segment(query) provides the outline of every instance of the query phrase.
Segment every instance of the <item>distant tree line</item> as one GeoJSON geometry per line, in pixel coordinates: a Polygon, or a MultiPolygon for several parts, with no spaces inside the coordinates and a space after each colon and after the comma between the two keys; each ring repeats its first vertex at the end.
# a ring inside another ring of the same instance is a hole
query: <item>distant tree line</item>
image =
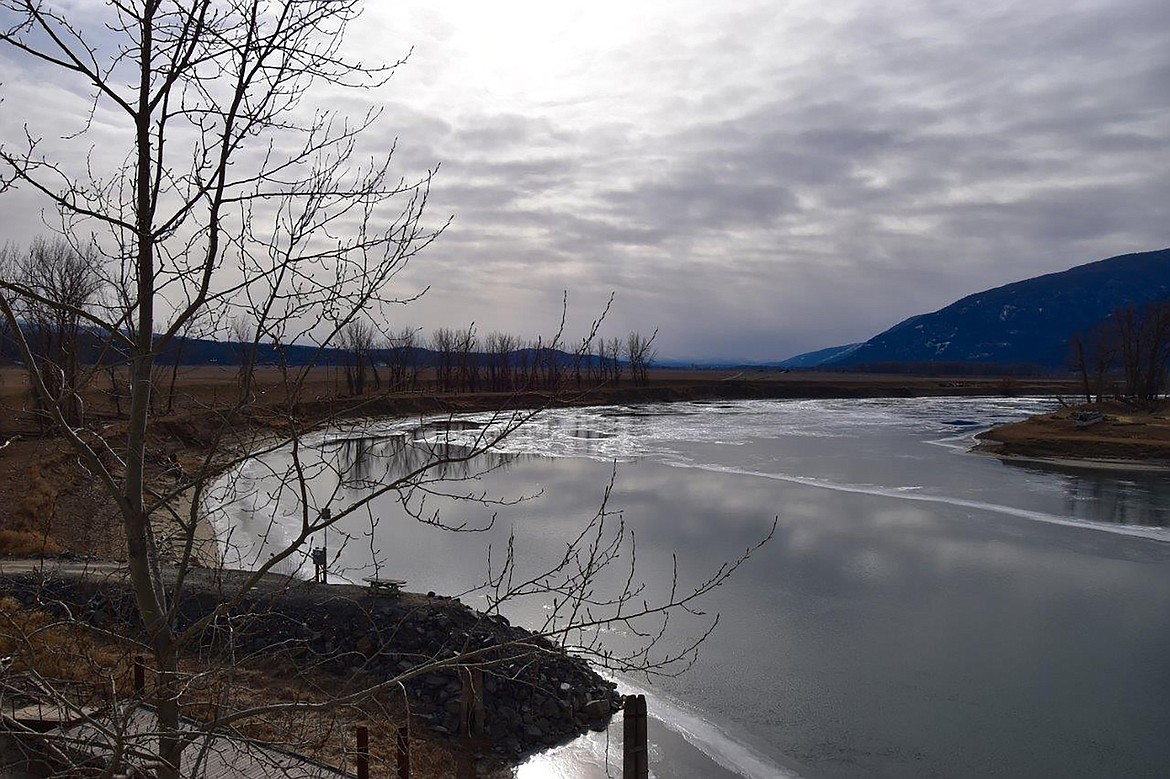
{"type": "Polygon", "coordinates": [[[1073,367],[1079,375],[1087,403],[1112,394],[1138,401],[1152,401],[1160,398],[1166,393],[1170,358],[1170,300],[1141,306],[1130,306],[1117,309],[1103,322],[1086,333],[1077,334],[1071,341],[1073,367]]]}
{"type": "Polygon", "coordinates": [[[868,363],[838,368],[831,365],[817,366],[814,370],[939,377],[1034,377],[1043,375],[1046,371],[1038,365],[1030,363],[997,363],[966,361],[889,361],[868,363]]]}
{"type": "Polygon", "coordinates": [[[577,389],[604,384],[619,384],[627,375],[636,386],[645,384],[657,353],[653,346],[657,331],[648,337],[633,331],[624,339],[590,334],[572,351],[566,350],[562,337],[526,339],[497,330],[480,337],[474,323],[462,328],[438,327],[427,338],[411,326],[382,332],[372,323],[359,320],[348,325],[341,333],[339,361],[344,370],[347,391],[352,395],[361,395],[371,391],[502,392],[577,389]]]}
{"type": "MultiPolygon", "coordinates": [[[[406,326],[392,329],[372,320],[356,319],[341,329],[335,347],[316,357],[322,366],[333,366],[344,374],[345,390],[351,397],[384,391],[479,392],[552,391],[628,381],[645,385],[656,354],[653,344],[658,332],[605,338],[597,334],[597,323],[575,349],[567,349],[563,337],[526,339],[496,330],[481,338],[474,323],[462,328],[438,327],[425,338],[419,329],[406,326]]],[[[49,390],[73,426],[82,424],[86,415],[82,391],[99,379],[117,414],[128,391],[123,373],[128,359],[113,346],[114,340],[91,325],[90,316],[126,302],[111,299],[115,290],[125,290],[105,276],[94,246],[76,246],[61,239],[37,238],[27,248],[8,245],[0,248],[0,275],[21,289],[19,317],[21,330],[49,390]]],[[[298,351],[312,352],[312,348],[263,342],[248,319],[237,317],[221,325],[226,342],[191,337],[190,328],[161,349],[153,369],[152,413],[170,413],[173,409],[179,365],[212,363],[236,366],[240,397],[250,394],[254,365],[298,362],[298,351]]],[[[0,324],[0,363],[20,364],[22,359],[7,321],[0,324]]],[[[41,411],[38,395],[31,398],[33,413],[41,411]]]]}

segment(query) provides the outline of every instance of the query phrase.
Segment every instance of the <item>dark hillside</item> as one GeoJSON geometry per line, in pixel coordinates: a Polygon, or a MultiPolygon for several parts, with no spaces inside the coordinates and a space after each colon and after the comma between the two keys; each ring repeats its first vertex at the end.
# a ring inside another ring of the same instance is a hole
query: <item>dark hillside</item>
{"type": "Polygon", "coordinates": [[[826,366],[850,368],[882,363],[972,362],[1005,364],[1031,364],[1056,370],[1068,365],[1071,337],[1095,327],[1118,308],[1170,299],[1170,248],[1157,251],[1124,255],[976,293],[933,313],[916,315],[883,332],[847,354],[827,362],[826,366]]]}

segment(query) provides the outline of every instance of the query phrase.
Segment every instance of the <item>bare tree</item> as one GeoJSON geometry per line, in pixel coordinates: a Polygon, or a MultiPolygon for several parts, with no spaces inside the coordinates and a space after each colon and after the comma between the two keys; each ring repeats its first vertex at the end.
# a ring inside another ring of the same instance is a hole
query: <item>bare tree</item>
{"type": "MultiPolygon", "coordinates": [[[[193,675],[183,664],[206,635],[221,635],[234,652],[241,627],[253,590],[266,574],[298,568],[312,539],[365,511],[380,494],[419,495],[437,490],[443,476],[496,445],[536,412],[500,415],[464,446],[432,448],[355,496],[311,494],[304,437],[324,420],[303,418],[299,401],[311,370],[323,361],[349,327],[413,296],[392,295],[389,284],[444,228],[423,221],[431,174],[410,180],[391,174],[391,155],[363,164],[357,148],[360,136],[378,117],[373,111],[353,122],[326,107],[308,108],[312,88],[367,88],[382,85],[394,69],[346,60],[340,44],[359,11],[355,0],[126,0],[109,4],[98,20],[37,0],[0,0],[0,40],[10,53],[55,69],[92,94],[92,114],[102,113],[105,132],[122,133],[126,164],[105,172],[95,166],[75,167],[31,132],[22,144],[0,146],[0,193],[19,186],[38,194],[59,211],[63,237],[94,234],[103,272],[114,288],[101,310],[84,305],[88,297],[0,277],[0,311],[15,339],[39,401],[119,515],[134,603],[134,628],[155,669],[153,725],[132,744],[123,730],[112,743],[110,774],[147,762],[165,779],[199,771],[198,744],[242,721],[349,706],[438,669],[501,661],[498,651],[470,645],[322,700],[247,705],[226,696],[196,724],[180,715],[190,689],[232,666],[221,662],[193,675]],[[290,462],[279,483],[295,497],[278,545],[223,589],[209,610],[189,619],[180,606],[197,554],[206,494],[216,479],[264,448],[286,448],[290,462]],[[159,424],[150,410],[157,360],[195,319],[218,324],[230,317],[246,323],[249,348],[237,399],[214,413],[201,461],[161,471],[148,448],[159,424]],[[35,306],[102,336],[105,348],[126,356],[129,373],[127,423],[115,434],[86,427],[73,404],[74,392],[54,379],[59,366],[38,360],[35,343],[20,327],[23,312],[35,306]],[[287,344],[311,344],[317,352],[304,366],[279,365],[282,401],[260,408],[252,376],[261,343],[281,354],[287,344]],[[262,438],[248,436],[246,421],[259,413],[270,423],[262,438]],[[175,567],[163,573],[163,548],[171,548],[175,567]]],[[[617,578],[626,585],[602,595],[595,585],[609,571],[634,562],[622,552],[630,533],[604,506],[544,573],[519,577],[510,554],[493,564],[484,582],[494,611],[507,600],[528,595],[555,596],[549,620],[513,647],[522,658],[577,649],[616,669],[655,670],[692,659],[695,647],[664,654],[651,651],[668,615],[720,585],[742,560],[726,564],[691,589],[676,588],[656,599],[639,587],[632,567],[617,578]],[[617,623],[646,638],[647,646],[625,655],[608,654],[599,642],[605,627],[617,623]]],[[[457,340],[453,331],[435,331],[440,353],[440,389],[451,389],[457,340]]],[[[559,335],[533,353],[530,377],[538,373],[541,350],[559,348],[559,335]]],[[[89,144],[86,121],[62,143],[89,144]]],[[[544,366],[552,386],[559,382],[559,366],[544,366]]],[[[616,379],[619,343],[610,348],[616,379]]]]}
{"type": "Polygon", "coordinates": [[[419,367],[417,339],[417,330],[408,326],[387,337],[387,350],[389,354],[389,386],[392,391],[412,390],[417,388],[419,367]]]}
{"type": "Polygon", "coordinates": [[[348,392],[352,396],[360,396],[366,393],[367,370],[372,371],[375,378],[375,389],[380,389],[380,378],[375,367],[375,331],[372,325],[364,319],[353,319],[340,331],[339,344],[344,362],[346,381],[348,392]]]}
{"type": "Polygon", "coordinates": [[[236,378],[240,401],[246,404],[251,394],[254,381],[258,342],[258,331],[249,319],[241,315],[235,315],[229,320],[227,336],[232,346],[237,367],[236,378]]]}
{"type": "Polygon", "coordinates": [[[495,391],[507,391],[513,388],[514,353],[517,347],[518,340],[510,334],[497,331],[489,334],[485,341],[490,388],[495,391]]]}
{"type": "Polygon", "coordinates": [[[1100,402],[1105,394],[1107,378],[1116,365],[1118,354],[1117,333],[1110,319],[1085,333],[1075,334],[1070,342],[1074,371],[1080,376],[1086,404],[1093,402],[1095,393],[1096,401],[1100,402]]]}
{"type": "Polygon", "coordinates": [[[608,370],[608,377],[615,385],[620,383],[622,377],[624,372],[624,367],[621,357],[623,350],[623,344],[620,338],[615,336],[608,340],[608,353],[609,357],[608,370]]]}
{"type": "Polygon", "coordinates": [[[451,328],[441,327],[436,329],[432,332],[430,347],[434,354],[436,383],[438,391],[447,392],[454,391],[456,375],[456,360],[458,344],[458,334],[451,328]]]}
{"type": "MultiPolygon", "coordinates": [[[[233,304],[247,310],[258,337],[289,342],[313,332],[324,345],[362,311],[387,301],[382,288],[399,268],[437,235],[420,222],[430,177],[411,183],[389,175],[389,158],[362,166],[354,157],[356,138],[377,117],[372,113],[354,123],[321,109],[300,124],[291,115],[312,85],[369,86],[383,83],[393,69],[350,63],[340,55],[341,34],[358,13],[356,3],[333,0],[196,2],[150,0],[112,4],[101,21],[103,44],[64,11],[35,0],[5,0],[0,6],[0,39],[10,52],[58,69],[92,91],[94,111],[110,109],[127,142],[128,167],[103,176],[98,169],[73,170],[42,152],[39,139],[31,135],[25,147],[3,146],[0,159],[6,169],[0,191],[22,186],[42,195],[59,210],[67,234],[102,231],[124,306],[103,316],[76,305],[82,298],[42,293],[7,277],[0,281],[0,312],[15,329],[21,307],[37,305],[99,331],[130,357],[129,416],[125,438],[115,447],[80,430],[72,391],[57,387],[54,368],[37,361],[31,340],[17,335],[37,396],[121,512],[138,610],[158,669],[158,756],[163,777],[178,777],[185,743],[179,719],[179,654],[184,637],[176,631],[172,610],[183,581],[182,567],[173,585],[162,578],[153,528],[155,514],[174,513],[174,494],[151,495],[147,449],[153,369],[157,355],[196,316],[233,304]],[[324,237],[342,226],[343,238],[324,237]]],[[[200,493],[210,469],[179,487],[200,493]]],[[[198,519],[195,508],[174,520],[191,530],[198,519]]],[[[189,543],[180,564],[191,562],[189,543]]]]}
{"type": "Polygon", "coordinates": [[[457,386],[464,391],[475,392],[478,387],[480,354],[478,350],[479,342],[474,323],[463,329],[457,330],[454,335],[454,339],[457,367],[457,386]]]}
{"type": "MultiPolygon", "coordinates": [[[[81,424],[84,417],[82,391],[91,376],[83,368],[82,354],[89,339],[83,324],[86,314],[97,304],[102,289],[95,249],[91,244],[78,248],[61,238],[54,239],[38,238],[24,251],[8,248],[10,269],[9,284],[20,290],[19,323],[14,318],[9,327],[22,327],[35,364],[27,367],[43,377],[46,391],[54,398],[68,424],[81,424]]],[[[47,421],[51,421],[51,414],[46,412],[47,421]]]]}
{"type": "Polygon", "coordinates": [[[635,383],[645,385],[648,381],[648,369],[655,356],[652,345],[657,335],[657,329],[648,339],[636,332],[629,332],[626,341],[626,353],[631,374],[635,383]]]}
{"type": "Polygon", "coordinates": [[[1165,391],[1168,365],[1170,361],[1170,303],[1151,303],[1140,309],[1135,306],[1119,309],[1112,314],[1111,321],[1124,378],[1125,394],[1134,399],[1145,401],[1157,400],[1165,391]]]}

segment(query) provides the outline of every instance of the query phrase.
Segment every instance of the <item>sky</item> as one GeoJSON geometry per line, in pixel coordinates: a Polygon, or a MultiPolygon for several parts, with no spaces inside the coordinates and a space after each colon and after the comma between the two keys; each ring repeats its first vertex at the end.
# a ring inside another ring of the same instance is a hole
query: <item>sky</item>
{"type": "MultiPolygon", "coordinates": [[[[453,215],[449,229],[396,280],[405,290],[430,289],[399,314],[401,323],[425,328],[467,325],[531,336],[556,330],[566,292],[570,333],[583,328],[616,295],[602,332],[657,331],[658,356],[663,359],[764,361],[869,338],[910,315],[935,310],[973,292],[1115,255],[1170,247],[1170,4],[1163,0],[967,0],[663,1],[406,0],[370,2],[346,38],[344,52],[367,63],[410,57],[378,91],[329,97],[333,106],[383,109],[362,142],[371,149],[395,149],[395,168],[409,176],[439,164],[427,213],[435,223],[453,215]]],[[[73,97],[60,78],[7,53],[0,55],[0,141],[12,143],[27,123],[44,125],[73,97]]],[[[43,206],[29,191],[0,196],[0,240],[27,241],[40,227],[43,206]]],[[[100,140],[91,143],[91,156],[125,154],[100,140]]]]}

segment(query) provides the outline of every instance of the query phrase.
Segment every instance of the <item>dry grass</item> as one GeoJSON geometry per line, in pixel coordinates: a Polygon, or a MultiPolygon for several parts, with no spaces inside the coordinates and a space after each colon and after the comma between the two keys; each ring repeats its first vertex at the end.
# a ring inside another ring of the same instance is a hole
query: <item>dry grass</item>
{"type": "Polygon", "coordinates": [[[87,683],[101,687],[118,684],[120,678],[129,678],[128,656],[114,642],[99,640],[77,624],[57,617],[45,611],[25,608],[13,597],[0,598],[0,655],[11,659],[9,671],[15,673],[30,671],[49,679],[87,683]]]}
{"type": "Polygon", "coordinates": [[[51,536],[43,532],[24,530],[0,530],[0,555],[5,555],[29,557],[60,554],[63,550],[63,546],[51,536]]]}
{"type": "MultiPolygon", "coordinates": [[[[204,666],[186,668],[188,681],[184,698],[184,714],[199,719],[209,720],[224,712],[283,703],[318,704],[326,707],[319,709],[293,709],[274,712],[240,721],[235,726],[241,733],[253,739],[295,751],[327,764],[352,766],[356,725],[361,724],[368,726],[371,769],[374,776],[393,775],[396,765],[396,741],[398,728],[406,726],[410,718],[398,695],[381,695],[357,705],[338,707],[325,706],[330,699],[348,691],[349,685],[323,675],[307,676],[285,659],[272,658],[261,667],[253,664],[231,668],[204,666]]],[[[443,777],[456,775],[452,748],[443,742],[411,738],[412,776],[443,777]]]]}
{"type": "MultiPolygon", "coordinates": [[[[63,620],[44,610],[23,607],[14,597],[0,597],[0,657],[11,658],[8,673],[33,672],[47,681],[81,683],[90,693],[90,704],[133,694],[133,666],[142,646],[110,633],[93,631],[74,621],[63,620]]],[[[369,730],[371,776],[396,775],[398,727],[407,726],[409,715],[399,693],[391,692],[353,706],[292,709],[268,713],[237,722],[235,728],[246,737],[304,754],[325,764],[353,767],[355,725],[365,724],[369,730]]],[[[340,678],[305,673],[290,661],[270,657],[262,663],[235,666],[191,659],[183,663],[182,714],[197,720],[209,720],[224,712],[283,703],[326,704],[331,698],[348,690],[340,678]]],[[[427,731],[422,727],[409,727],[412,776],[426,779],[455,776],[460,753],[450,742],[416,736],[427,731]]],[[[500,768],[498,774],[482,773],[478,776],[511,776],[510,769],[500,768]]],[[[146,681],[148,693],[154,683],[148,670],[146,681]]]]}
{"type": "Polygon", "coordinates": [[[7,527],[0,528],[0,555],[25,556],[36,556],[48,554],[60,554],[63,550],[63,545],[51,535],[57,508],[60,481],[46,478],[43,465],[38,463],[25,474],[22,493],[12,513],[6,520],[7,527]]]}

